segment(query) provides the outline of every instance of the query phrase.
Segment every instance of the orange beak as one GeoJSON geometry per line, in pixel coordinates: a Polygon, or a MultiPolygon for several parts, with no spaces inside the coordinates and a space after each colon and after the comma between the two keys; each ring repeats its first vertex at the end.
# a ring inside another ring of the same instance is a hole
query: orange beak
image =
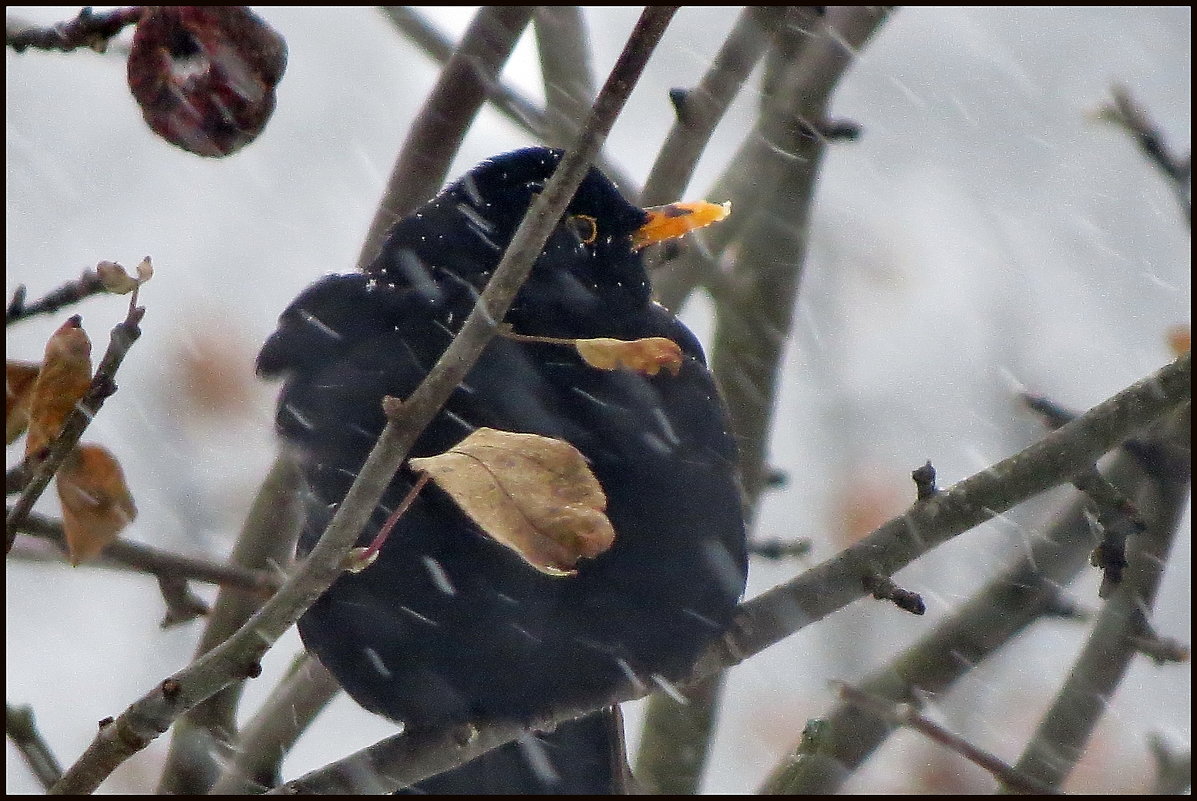
{"type": "Polygon", "coordinates": [[[649,216],[649,220],[632,234],[632,246],[636,249],[680,236],[724,219],[731,213],[731,201],[718,204],[700,201],[687,203],[677,203],[643,209],[649,216]]]}

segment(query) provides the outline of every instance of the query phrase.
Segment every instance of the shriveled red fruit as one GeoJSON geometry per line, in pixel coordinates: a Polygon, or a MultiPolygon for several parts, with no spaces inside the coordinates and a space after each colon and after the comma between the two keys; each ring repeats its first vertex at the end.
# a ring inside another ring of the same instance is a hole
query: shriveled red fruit
{"type": "Polygon", "coordinates": [[[228,156],[258,137],[275,108],[275,88],[285,71],[287,52],[284,40],[259,17],[243,7],[151,7],[137,26],[127,65],[129,86],[150,128],[174,145],[202,156],[228,156]]]}

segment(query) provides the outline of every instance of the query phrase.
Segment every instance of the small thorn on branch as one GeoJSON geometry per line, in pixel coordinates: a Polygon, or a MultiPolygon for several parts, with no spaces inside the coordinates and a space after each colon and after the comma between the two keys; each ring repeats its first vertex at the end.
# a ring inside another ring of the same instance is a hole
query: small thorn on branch
{"type": "Polygon", "coordinates": [[[916,615],[923,615],[926,610],[925,603],[919,594],[902,588],[895,584],[889,577],[876,573],[870,573],[861,577],[862,588],[871,593],[876,600],[890,600],[901,609],[916,615]]]}
{"type": "Polygon", "coordinates": [[[936,485],[936,471],[931,462],[927,461],[924,465],[912,471],[911,476],[916,486],[916,501],[922,501],[927,500],[937,495],[939,491],[936,485]]]}
{"type": "Polygon", "coordinates": [[[668,95],[678,120],[683,125],[687,127],[692,127],[694,122],[690,113],[688,102],[690,94],[689,90],[681,88],[673,88],[669,90],[668,95]]]}
{"type": "Polygon", "coordinates": [[[1189,661],[1191,654],[1190,647],[1176,639],[1159,635],[1149,624],[1145,624],[1146,631],[1138,635],[1131,637],[1130,642],[1139,652],[1148,657],[1158,666],[1168,663],[1183,663],[1189,661]]]}

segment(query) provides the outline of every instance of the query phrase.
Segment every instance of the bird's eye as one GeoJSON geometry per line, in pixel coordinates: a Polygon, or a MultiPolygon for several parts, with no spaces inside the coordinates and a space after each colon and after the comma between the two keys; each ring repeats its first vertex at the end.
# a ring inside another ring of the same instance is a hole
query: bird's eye
{"type": "Polygon", "coordinates": [[[598,232],[597,223],[594,217],[587,215],[571,215],[566,220],[567,225],[578,237],[585,244],[592,244],[597,238],[598,232]]]}

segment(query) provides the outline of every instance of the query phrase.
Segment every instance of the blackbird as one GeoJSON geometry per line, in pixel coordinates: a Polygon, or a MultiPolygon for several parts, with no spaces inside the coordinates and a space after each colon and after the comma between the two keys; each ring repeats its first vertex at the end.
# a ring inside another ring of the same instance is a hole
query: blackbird
{"type": "MultiPolygon", "coordinates": [[[[671,338],[684,354],[678,374],[596,369],[564,345],[495,337],[412,449],[412,457],[444,453],[480,426],[567,440],[583,454],[606,494],[615,545],[565,577],[544,574],[480,531],[446,494],[429,483],[398,522],[371,567],[341,576],[298,622],[303,641],[361,706],[411,727],[443,726],[483,718],[531,721],[559,707],[598,703],[628,681],[662,686],[686,672],[702,649],[725,630],[746,582],[746,555],[736,448],[724,408],[696,337],[671,313],[653,300],[639,247],[678,233],[661,222],[689,212],[685,204],[644,211],[627,202],[608,178],[592,168],[550,237],[504,321],[518,334],[563,338],[671,338]]],[[[472,308],[534,197],[542,191],[563,153],[530,147],[486,160],[392,228],[378,257],[362,272],[326,276],[305,290],[284,312],[257,359],[259,375],[285,377],[275,423],[298,457],[306,483],[306,519],[297,550],[304,555],[324,530],[386,422],[380,402],[387,395],[406,398],[429,372],[472,308]]],[[[416,787],[427,792],[598,792],[611,789],[615,770],[603,752],[613,742],[612,719],[600,713],[510,745],[416,787]]],[[[406,466],[397,473],[358,543],[368,543],[417,478],[406,466]]]]}

